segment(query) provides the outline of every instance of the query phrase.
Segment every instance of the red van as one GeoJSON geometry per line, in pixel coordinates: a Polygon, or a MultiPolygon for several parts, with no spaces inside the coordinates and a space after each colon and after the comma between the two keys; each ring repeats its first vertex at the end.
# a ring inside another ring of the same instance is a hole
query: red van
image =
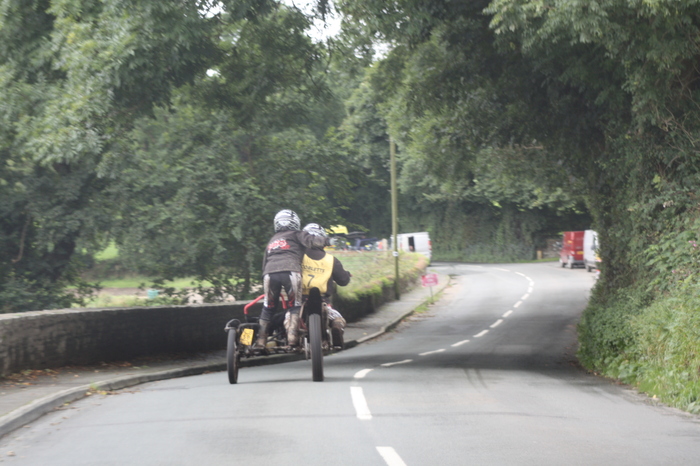
{"type": "Polygon", "coordinates": [[[584,256],[584,249],[583,247],[585,231],[569,231],[564,232],[559,261],[562,267],[568,266],[570,268],[576,266],[585,267],[584,256]]]}

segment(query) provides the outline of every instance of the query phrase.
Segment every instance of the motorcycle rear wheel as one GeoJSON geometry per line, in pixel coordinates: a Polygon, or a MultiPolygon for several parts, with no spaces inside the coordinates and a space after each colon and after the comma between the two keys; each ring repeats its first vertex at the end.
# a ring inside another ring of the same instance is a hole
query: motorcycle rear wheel
{"type": "Polygon", "coordinates": [[[312,369],[312,380],[316,382],[324,381],[323,366],[322,335],[321,322],[321,316],[317,314],[313,314],[309,316],[309,337],[311,349],[312,369]]]}

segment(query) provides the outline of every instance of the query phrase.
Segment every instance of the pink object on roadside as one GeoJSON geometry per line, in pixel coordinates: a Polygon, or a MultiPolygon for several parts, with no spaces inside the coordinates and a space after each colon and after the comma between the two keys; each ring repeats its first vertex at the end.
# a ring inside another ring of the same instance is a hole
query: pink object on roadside
{"type": "Polygon", "coordinates": [[[421,276],[422,282],[422,286],[425,287],[430,287],[438,285],[438,274],[434,273],[430,273],[421,276]]]}

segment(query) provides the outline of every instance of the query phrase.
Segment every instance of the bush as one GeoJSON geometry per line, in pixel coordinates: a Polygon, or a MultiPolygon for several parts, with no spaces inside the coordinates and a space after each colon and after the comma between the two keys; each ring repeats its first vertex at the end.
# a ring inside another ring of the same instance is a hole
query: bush
{"type": "Polygon", "coordinates": [[[579,325],[580,350],[579,357],[583,364],[604,374],[635,386],[644,392],[656,397],[673,406],[695,413],[700,413],[700,285],[688,281],[677,285],[661,297],[651,302],[647,291],[639,289],[626,289],[604,300],[594,292],[594,296],[579,325]]]}
{"type": "Polygon", "coordinates": [[[578,327],[580,344],[579,353],[579,358],[584,365],[600,370],[615,371],[615,367],[623,361],[627,360],[635,340],[633,330],[631,326],[631,318],[641,311],[643,299],[642,295],[626,288],[618,292],[607,299],[603,299],[595,290],[590,303],[584,312],[578,327]]]}
{"type": "Polygon", "coordinates": [[[631,326],[636,338],[635,348],[641,368],[635,372],[633,381],[645,392],[658,396],[671,405],[696,413],[700,413],[700,289],[697,284],[682,284],[673,292],[649,306],[631,320],[631,326]]]}
{"type": "MultiPolygon", "coordinates": [[[[388,252],[363,252],[361,253],[333,253],[343,264],[345,269],[351,272],[353,276],[351,282],[348,286],[338,288],[333,303],[349,322],[354,321],[373,311],[382,304],[394,299],[394,270],[395,264],[393,256],[388,252]]],[[[421,254],[404,252],[400,254],[399,281],[399,287],[401,292],[411,288],[427,267],[427,258],[421,254]]]]}

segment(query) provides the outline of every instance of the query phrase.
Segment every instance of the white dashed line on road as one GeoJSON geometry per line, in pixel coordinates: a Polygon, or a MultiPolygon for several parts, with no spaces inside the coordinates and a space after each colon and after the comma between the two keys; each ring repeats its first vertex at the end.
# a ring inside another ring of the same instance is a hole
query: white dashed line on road
{"type": "Polygon", "coordinates": [[[451,345],[452,347],[456,347],[460,346],[469,342],[471,340],[462,340],[462,341],[455,343],[451,345]]]}
{"type": "Polygon", "coordinates": [[[412,359],[405,359],[405,360],[394,362],[381,364],[382,367],[390,367],[396,365],[404,364],[409,363],[413,361],[412,359]]]}
{"type": "Polygon", "coordinates": [[[501,324],[503,321],[503,319],[499,319],[491,325],[490,328],[494,328],[501,324]]]}
{"type": "Polygon", "coordinates": [[[524,300],[528,299],[530,295],[529,293],[525,293],[527,294],[523,295],[521,299],[524,300]]]}
{"type": "Polygon", "coordinates": [[[369,410],[363,391],[362,387],[350,387],[352,400],[354,407],[356,411],[357,418],[361,420],[371,420],[372,416],[369,410]]]}
{"type": "Polygon", "coordinates": [[[512,314],[513,312],[513,310],[509,310],[505,313],[504,313],[502,317],[505,318],[506,318],[512,314]]]}
{"type": "Polygon", "coordinates": [[[473,336],[476,338],[479,338],[483,336],[489,332],[489,330],[484,330],[479,333],[473,336]]]}
{"type": "Polygon", "coordinates": [[[365,377],[369,372],[373,371],[373,369],[369,368],[371,369],[364,369],[354,374],[354,378],[356,379],[360,379],[365,377]]]}
{"type": "Polygon", "coordinates": [[[379,453],[385,461],[388,466],[407,466],[395,450],[391,447],[379,447],[375,447],[379,453]]]}
{"type": "Polygon", "coordinates": [[[430,351],[418,354],[420,355],[418,356],[424,356],[432,354],[440,353],[445,351],[445,349],[437,349],[439,350],[430,351]]]}
{"type": "Polygon", "coordinates": [[[517,308],[522,304],[522,300],[520,301],[519,301],[516,303],[515,303],[513,307],[516,308],[517,308]]]}

